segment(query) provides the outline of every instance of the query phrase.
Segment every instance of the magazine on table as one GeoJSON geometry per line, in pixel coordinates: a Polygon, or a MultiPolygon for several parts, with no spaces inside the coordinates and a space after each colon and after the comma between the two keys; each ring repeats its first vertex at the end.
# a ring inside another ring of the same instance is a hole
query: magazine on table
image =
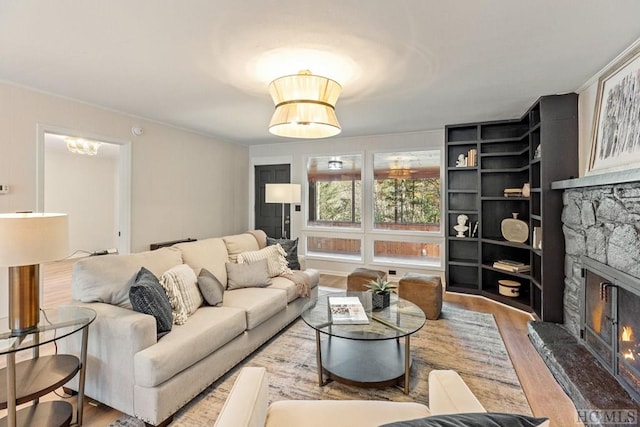
{"type": "Polygon", "coordinates": [[[368,324],[369,322],[366,312],[358,297],[329,297],[329,305],[331,316],[331,320],[333,324],[368,324]]]}

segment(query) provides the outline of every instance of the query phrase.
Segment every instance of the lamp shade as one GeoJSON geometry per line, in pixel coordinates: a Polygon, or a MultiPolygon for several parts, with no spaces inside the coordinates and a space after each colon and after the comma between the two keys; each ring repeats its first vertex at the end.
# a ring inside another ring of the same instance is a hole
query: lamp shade
{"type": "Polygon", "coordinates": [[[269,132],[275,135],[294,138],[323,138],[337,135],[342,131],[335,113],[335,105],[342,89],[336,81],[324,77],[313,75],[307,69],[298,74],[286,76],[276,79],[270,83],[269,90],[275,106],[275,110],[269,125],[269,132]]]}
{"type": "Polygon", "coordinates": [[[8,214],[0,214],[0,266],[12,267],[38,264],[61,259],[68,255],[69,251],[68,226],[68,218],[67,214],[49,213],[10,213],[8,214]]]}
{"type": "Polygon", "coordinates": [[[299,203],[301,200],[301,184],[281,183],[265,184],[265,203],[299,203]]]}

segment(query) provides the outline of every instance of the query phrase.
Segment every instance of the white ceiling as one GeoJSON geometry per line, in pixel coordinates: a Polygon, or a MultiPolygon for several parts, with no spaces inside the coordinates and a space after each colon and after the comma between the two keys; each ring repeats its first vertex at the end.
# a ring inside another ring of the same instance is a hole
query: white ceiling
{"type": "Polygon", "coordinates": [[[345,137],[438,129],[445,124],[517,117],[540,95],[575,91],[640,36],[640,0],[324,0],[187,0],[55,0],[0,0],[0,79],[249,145],[289,141],[269,134],[266,128],[274,108],[266,87],[270,79],[305,68],[338,80],[344,88],[336,109],[345,137]]]}

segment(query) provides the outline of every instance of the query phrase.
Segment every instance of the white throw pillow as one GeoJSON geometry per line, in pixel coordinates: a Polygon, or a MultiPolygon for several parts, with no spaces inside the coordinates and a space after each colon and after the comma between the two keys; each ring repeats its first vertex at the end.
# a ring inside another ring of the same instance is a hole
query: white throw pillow
{"type": "Polygon", "coordinates": [[[203,303],[203,299],[198,288],[197,282],[197,278],[191,267],[186,264],[180,264],[163,273],[159,279],[160,283],[165,290],[169,298],[172,308],[174,319],[174,323],[180,325],[185,323],[188,317],[196,311],[203,303]]]}
{"type": "Polygon", "coordinates": [[[270,277],[275,277],[284,274],[292,274],[291,270],[288,266],[288,262],[286,258],[286,253],[279,243],[272,246],[268,246],[260,250],[244,252],[238,255],[237,260],[237,264],[250,263],[265,259],[267,260],[268,268],[270,277]]]}

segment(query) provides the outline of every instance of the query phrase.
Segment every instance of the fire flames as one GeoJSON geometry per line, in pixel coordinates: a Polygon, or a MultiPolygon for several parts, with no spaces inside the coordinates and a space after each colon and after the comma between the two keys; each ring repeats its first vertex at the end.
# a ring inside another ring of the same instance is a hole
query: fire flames
{"type": "MultiPolygon", "coordinates": [[[[633,329],[628,326],[623,326],[620,339],[622,342],[631,342],[633,339],[633,329]]],[[[635,361],[635,357],[634,353],[632,349],[627,350],[622,352],[623,356],[626,360],[635,361]]]]}

